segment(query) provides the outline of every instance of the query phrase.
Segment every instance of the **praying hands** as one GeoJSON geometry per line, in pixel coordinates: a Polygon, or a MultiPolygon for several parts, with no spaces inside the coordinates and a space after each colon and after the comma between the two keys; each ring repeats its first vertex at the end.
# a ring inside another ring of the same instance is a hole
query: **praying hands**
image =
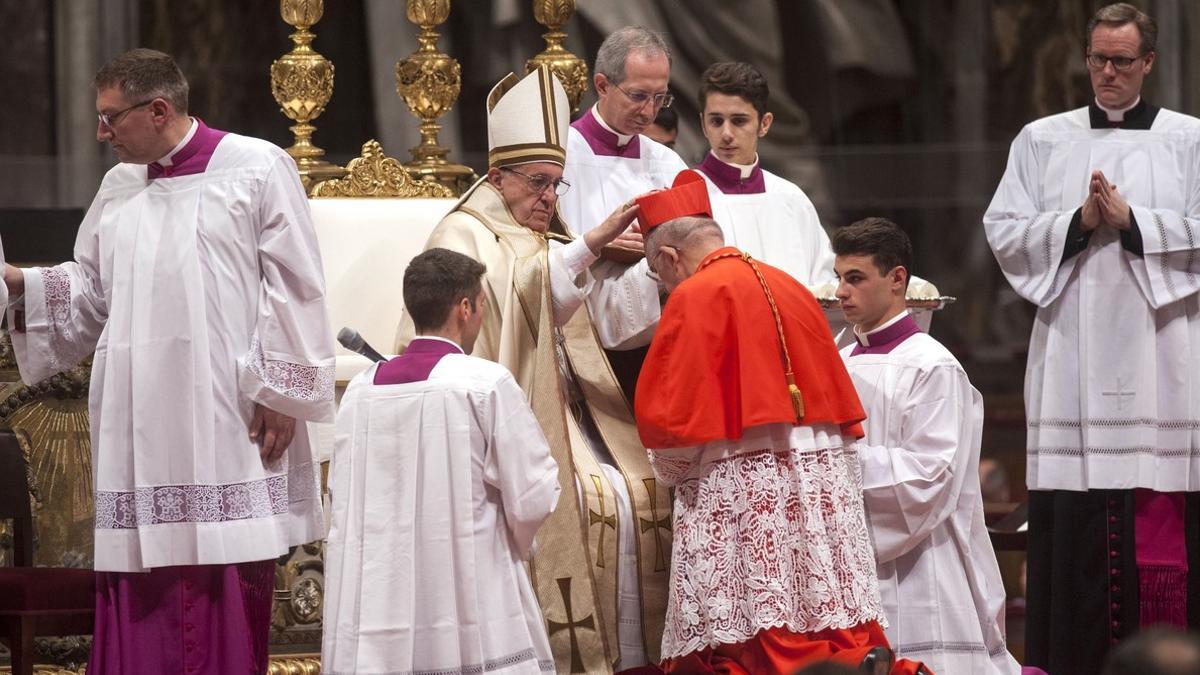
{"type": "Polygon", "coordinates": [[[1103,223],[1119,230],[1129,230],[1132,222],[1129,205],[1113,184],[1109,183],[1102,171],[1092,171],[1089,187],[1089,194],[1082,207],[1081,222],[1083,231],[1093,231],[1103,223]]]}

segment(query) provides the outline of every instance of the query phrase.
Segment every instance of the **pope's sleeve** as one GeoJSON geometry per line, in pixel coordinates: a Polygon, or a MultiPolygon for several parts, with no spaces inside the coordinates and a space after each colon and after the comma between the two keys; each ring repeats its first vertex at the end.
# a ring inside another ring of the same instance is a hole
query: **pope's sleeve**
{"type": "Polygon", "coordinates": [[[902,407],[899,438],[873,439],[869,436],[857,444],[862,470],[864,496],[879,563],[892,560],[908,552],[929,536],[931,532],[954,514],[959,505],[960,495],[969,481],[979,481],[971,469],[979,453],[982,425],[982,401],[960,368],[944,363],[918,376],[910,392],[896,392],[889,400],[902,407]]]}
{"type": "Polygon", "coordinates": [[[325,302],[323,268],[306,196],[291,158],[281,152],[274,160],[261,188],[257,213],[258,261],[260,273],[260,286],[255,329],[248,350],[239,360],[239,387],[244,396],[273,410],[300,419],[329,422],[334,419],[334,348],[325,302]]]}
{"type": "Polygon", "coordinates": [[[77,234],[73,261],[50,267],[23,269],[25,293],[8,307],[8,323],[14,351],[22,381],[33,384],[76,364],[93,352],[109,314],[101,277],[100,262],[99,222],[106,203],[102,188],[89,208],[77,234]]]}
{"type": "Polygon", "coordinates": [[[542,431],[520,388],[510,374],[504,373],[488,397],[489,409],[486,418],[490,433],[484,465],[484,480],[501,492],[506,520],[519,554],[525,559],[530,555],[537,531],[556,506],[561,490],[558,480],[558,469],[542,431]]]}

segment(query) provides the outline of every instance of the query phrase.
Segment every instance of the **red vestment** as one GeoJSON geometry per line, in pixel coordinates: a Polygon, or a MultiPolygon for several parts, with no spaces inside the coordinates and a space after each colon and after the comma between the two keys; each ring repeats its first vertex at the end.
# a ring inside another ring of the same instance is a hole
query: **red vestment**
{"type": "Polygon", "coordinates": [[[648,448],[684,447],[721,439],[739,439],[747,427],[780,422],[807,425],[825,422],[838,425],[847,436],[861,437],[865,414],[837,350],[823,313],[810,292],[786,273],[756,260],[778,307],[797,385],[803,395],[804,417],[797,421],[790,399],[774,316],[758,278],[736,249],[727,246],[709,254],[691,277],[679,285],[669,297],[638,382],[635,413],[642,442],[648,448]]]}

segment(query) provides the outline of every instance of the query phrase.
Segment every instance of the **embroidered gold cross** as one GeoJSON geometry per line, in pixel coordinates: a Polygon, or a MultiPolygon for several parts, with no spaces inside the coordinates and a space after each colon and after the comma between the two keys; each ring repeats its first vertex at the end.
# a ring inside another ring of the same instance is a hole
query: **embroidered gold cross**
{"type": "Polygon", "coordinates": [[[656,545],[655,572],[666,571],[665,556],[661,530],[670,531],[671,523],[669,511],[660,519],[657,512],[656,478],[647,478],[643,480],[650,498],[651,519],[639,518],[641,526],[641,532],[644,533],[654,528],[656,545]]]}
{"type": "Polygon", "coordinates": [[[605,568],[604,553],[605,526],[612,529],[616,530],[616,519],[615,514],[605,515],[604,494],[600,477],[594,474],[589,474],[595,486],[599,501],[600,509],[599,513],[589,508],[589,527],[600,522],[603,525],[599,534],[596,555],[596,567],[605,568]]]}
{"type": "Polygon", "coordinates": [[[571,577],[556,578],[560,589],[566,614],[566,624],[551,620],[547,620],[549,636],[552,636],[564,629],[569,631],[571,654],[571,673],[586,673],[579,647],[576,630],[585,628],[594,631],[596,630],[595,623],[592,615],[590,614],[578,620],[573,619],[571,593],[571,577]]]}

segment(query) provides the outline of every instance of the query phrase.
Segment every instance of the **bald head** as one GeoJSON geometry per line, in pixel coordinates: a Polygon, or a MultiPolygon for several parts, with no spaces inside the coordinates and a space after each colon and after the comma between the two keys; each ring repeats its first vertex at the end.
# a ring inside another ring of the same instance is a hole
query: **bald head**
{"type": "Polygon", "coordinates": [[[694,274],[700,262],[710,253],[725,245],[723,232],[717,222],[710,217],[696,216],[687,216],[664,222],[650,231],[645,240],[646,258],[652,269],[659,277],[669,292],[685,279],[694,274]]]}

